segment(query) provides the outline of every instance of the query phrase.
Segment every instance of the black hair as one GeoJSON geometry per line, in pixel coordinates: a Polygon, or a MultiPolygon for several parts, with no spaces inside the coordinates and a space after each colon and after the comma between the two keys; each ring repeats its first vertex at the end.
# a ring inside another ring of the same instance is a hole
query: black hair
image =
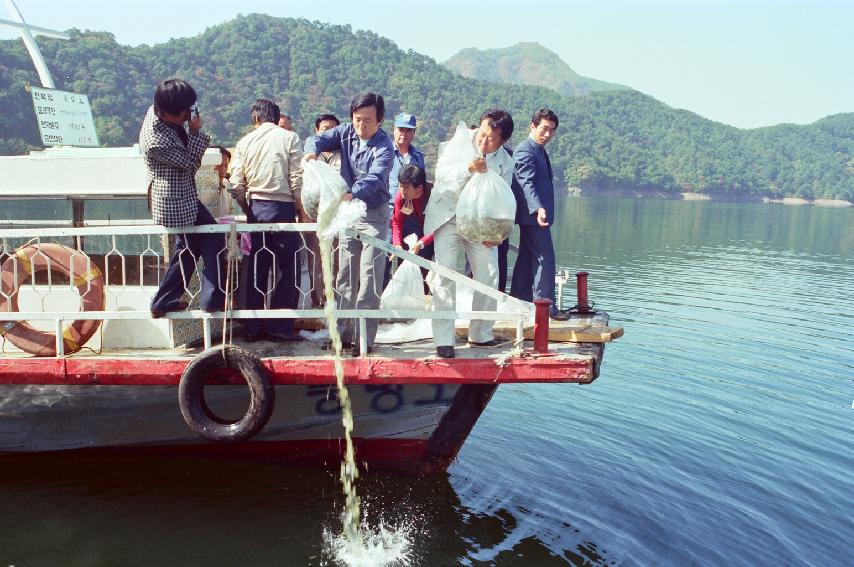
{"type": "Polygon", "coordinates": [[[222,146],[215,146],[219,151],[221,155],[222,156],[226,157],[230,160],[232,156],[231,152],[226,148],[222,146]]]}
{"type": "Polygon", "coordinates": [[[426,174],[425,170],[418,166],[413,164],[408,164],[401,168],[398,178],[399,183],[405,183],[413,186],[414,187],[421,187],[426,189],[427,185],[426,180],[426,174]]]}
{"type": "Polygon", "coordinates": [[[193,106],[197,99],[197,94],[193,87],[181,79],[173,78],[161,82],[157,87],[154,96],[154,108],[155,112],[159,117],[163,112],[173,115],[177,115],[193,106]]]}
{"type": "Polygon", "coordinates": [[[351,118],[356,110],[363,108],[372,106],[376,108],[376,116],[378,121],[382,121],[384,117],[385,108],[383,96],[371,92],[366,92],[356,95],[352,100],[350,106],[350,114],[351,118]]]}
{"type": "Polygon", "coordinates": [[[541,120],[543,119],[551,121],[555,123],[555,128],[559,127],[559,121],[558,117],[555,112],[550,109],[546,108],[541,108],[534,113],[532,117],[531,121],[534,126],[538,126],[541,120]]]}
{"type": "Polygon", "coordinates": [[[331,120],[335,121],[336,125],[340,125],[340,121],[335,115],[331,114],[319,114],[315,120],[315,129],[318,130],[320,123],[327,120],[331,120]]]}
{"type": "Polygon", "coordinates": [[[280,115],[280,110],[278,106],[269,99],[260,99],[260,98],[255,101],[250,110],[253,124],[257,122],[260,123],[269,122],[277,125],[280,115]]]}
{"type": "Polygon", "coordinates": [[[503,140],[505,141],[509,140],[512,135],[514,128],[514,123],[512,117],[507,111],[497,108],[493,108],[485,111],[480,118],[480,123],[487,119],[490,127],[495,128],[499,128],[501,132],[503,140]]]}

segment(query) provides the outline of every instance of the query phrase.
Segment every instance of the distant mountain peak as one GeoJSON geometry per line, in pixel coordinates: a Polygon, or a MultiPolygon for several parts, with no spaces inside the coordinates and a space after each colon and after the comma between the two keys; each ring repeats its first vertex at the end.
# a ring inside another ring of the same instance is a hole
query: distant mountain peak
{"type": "Polygon", "coordinates": [[[629,87],[597,80],[579,75],[555,53],[536,42],[522,42],[510,47],[481,50],[474,48],[463,49],[446,61],[443,65],[450,70],[468,78],[478,79],[494,83],[503,83],[538,86],[545,87],[570,96],[582,96],[594,92],[624,90],[631,90],[629,87]]]}

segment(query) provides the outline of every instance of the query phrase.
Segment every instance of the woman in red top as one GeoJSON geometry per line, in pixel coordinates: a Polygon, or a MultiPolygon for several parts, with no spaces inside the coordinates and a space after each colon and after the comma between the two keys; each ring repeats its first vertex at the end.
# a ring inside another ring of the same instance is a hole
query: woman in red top
{"type": "Polygon", "coordinates": [[[411,164],[403,167],[399,174],[399,191],[395,196],[392,220],[392,242],[395,247],[402,248],[430,260],[433,256],[433,234],[424,235],[424,211],[429,198],[429,185],[426,180],[426,173],[422,168],[411,164]],[[410,250],[404,239],[411,234],[415,234],[418,239],[417,244],[410,250]]]}
{"type": "MultiPolygon", "coordinates": [[[[401,168],[399,175],[399,190],[395,196],[392,218],[392,242],[395,247],[404,249],[425,259],[432,260],[434,255],[433,242],[433,234],[424,235],[424,213],[429,197],[431,184],[426,181],[426,173],[423,168],[410,164],[401,168]],[[418,239],[417,243],[410,249],[403,239],[414,233],[418,239]]],[[[424,292],[429,294],[429,289],[426,283],[427,270],[422,268],[421,272],[425,279],[424,292]]]]}

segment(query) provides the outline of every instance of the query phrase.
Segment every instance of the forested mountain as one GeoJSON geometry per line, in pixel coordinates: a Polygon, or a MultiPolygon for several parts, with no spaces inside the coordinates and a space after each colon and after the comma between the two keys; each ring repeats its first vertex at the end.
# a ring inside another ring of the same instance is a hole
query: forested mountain
{"type": "MultiPolygon", "coordinates": [[[[556,173],[569,185],[592,189],[652,190],[783,196],[854,198],[854,114],[835,115],[808,126],[784,125],[754,130],[742,130],[715,123],[690,112],[672,109],[648,96],[631,90],[593,93],[580,97],[567,97],[547,88],[496,84],[460,77],[424,55],[398,49],[394,43],[370,32],[300,20],[250,14],[212,28],[195,37],[172,40],[164,44],[132,48],[117,44],[110,33],[71,31],[72,40],[38,39],[58,88],[89,94],[101,142],[106,145],[126,145],[136,142],[140,124],[158,81],[175,75],[188,79],[199,91],[201,112],[216,143],[231,145],[249,128],[249,107],[256,97],[272,97],[292,116],[301,138],[307,135],[318,112],[332,111],[345,118],[351,95],[368,88],[386,95],[388,119],[402,109],[420,118],[416,142],[434,163],[437,143],[447,137],[458,120],[474,123],[486,107],[503,106],[516,118],[515,144],[526,135],[531,112],[544,105],[555,109],[562,121],[550,153],[556,173]]],[[[39,80],[20,39],[0,43],[0,153],[20,153],[40,143],[30,96],[24,87],[39,80]]]]}
{"type": "Polygon", "coordinates": [[[579,75],[573,70],[555,53],[535,42],[523,42],[511,47],[505,48],[481,50],[474,48],[463,49],[443,63],[445,67],[465,77],[496,83],[543,86],[569,96],[580,96],[600,91],[626,90],[630,87],[597,80],[579,75]]]}

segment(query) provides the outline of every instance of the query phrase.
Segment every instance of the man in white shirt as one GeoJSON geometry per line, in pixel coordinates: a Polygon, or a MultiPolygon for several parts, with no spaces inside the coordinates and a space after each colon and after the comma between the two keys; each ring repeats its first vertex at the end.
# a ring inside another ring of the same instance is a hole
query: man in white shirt
{"type": "MultiPolygon", "coordinates": [[[[231,181],[238,193],[244,191],[250,204],[251,223],[294,222],[302,184],[301,153],[297,134],[277,126],[281,112],[271,100],[257,99],[250,110],[254,129],[237,143],[232,164],[231,181]]],[[[248,259],[251,273],[246,299],[246,309],[262,309],[269,291],[269,309],[285,308],[296,309],[299,299],[299,250],[301,242],[298,232],[290,231],[252,232],[252,251],[248,259]],[[268,278],[271,269],[280,272],[280,276],[274,272],[273,277],[275,284],[272,290],[268,290],[268,278]]],[[[244,338],[250,343],[266,336],[281,340],[301,340],[293,330],[294,319],[246,319],[243,324],[244,338]]]]}
{"type": "MultiPolygon", "coordinates": [[[[469,242],[458,233],[456,221],[456,200],[440,203],[433,203],[432,196],[426,212],[424,233],[434,232],[435,261],[441,265],[456,269],[459,250],[463,249],[471,267],[473,277],[476,281],[498,289],[498,242],[469,242]]],[[[500,109],[489,109],[481,115],[479,127],[470,133],[478,157],[472,161],[457,175],[460,185],[455,198],[475,172],[485,173],[489,169],[499,174],[509,187],[513,177],[514,159],[502,145],[512,136],[514,124],[510,113],[500,109]]],[[[434,343],[438,357],[451,358],[455,357],[454,342],[454,321],[436,319],[432,321],[434,343]]],[[[494,321],[482,320],[472,320],[469,325],[468,342],[469,346],[490,347],[500,343],[493,336],[494,321]]],[[[433,287],[433,301],[436,311],[453,311],[455,307],[456,285],[452,280],[440,277],[440,284],[433,287]]],[[[475,291],[472,301],[472,311],[495,311],[497,301],[475,291]]]]}

